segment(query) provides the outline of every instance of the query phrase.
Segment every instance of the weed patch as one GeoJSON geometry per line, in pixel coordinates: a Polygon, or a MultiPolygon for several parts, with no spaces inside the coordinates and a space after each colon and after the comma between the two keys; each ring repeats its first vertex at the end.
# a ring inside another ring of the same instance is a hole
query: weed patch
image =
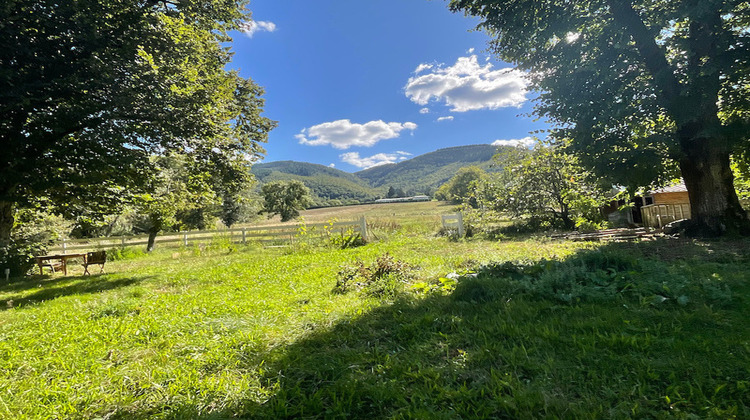
{"type": "Polygon", "coordinates": [[[413,268],[410,264],[395,259],[387,253],[378,257],[372,264],[368,265],[361,261],[342,267],[337,276],[337,281],[332,292],[341,294],[353,291],[361,291],[367,296],[383,298],[393,298],[404,290],[404,283],[412,278],[413,268]]]}

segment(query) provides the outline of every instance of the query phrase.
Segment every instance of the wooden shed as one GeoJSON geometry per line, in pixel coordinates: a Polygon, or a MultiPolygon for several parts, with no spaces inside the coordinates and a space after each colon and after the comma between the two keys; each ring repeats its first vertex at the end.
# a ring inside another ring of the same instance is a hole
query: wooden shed
{"type": "Polygon", "coordinates": [[[641,208],[643,219],[643,225],[647,227],[660,228],[666,224],[676,220],[687,219],[691,218],[691,210],[687,188],[682,182],[677,185],[666,187],[651,191],[649,195],[652,199],[653,204],[646,205],[641,208]]]}

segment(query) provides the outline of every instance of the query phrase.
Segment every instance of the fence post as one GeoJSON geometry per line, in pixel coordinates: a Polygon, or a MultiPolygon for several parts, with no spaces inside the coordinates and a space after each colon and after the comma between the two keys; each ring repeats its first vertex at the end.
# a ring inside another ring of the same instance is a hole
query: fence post
{"type": "Polygon", "coordinates": [[[242,241],[243,245],[246,244],[246,228],[242,228],[242,241]]]}
{"type": "Polygon", "coordinates": [[[121,237],[121,244],[122,248],[124,248],[126,243],[126,239],[123,235],[123,237],[121,237]]]}
{"type": "Polygon", "coordinates": [[[366,220],[365,216],[362,216],[360,220],[360,231],[362,239],[366,241],[368,240],[368,236],[366,220]]]}
{"type": "Polygon", "coordinates": [[[465,233],[464,228],[462,212],[458,212],[457,214],[458,230],[458,235],[459,237],[463,237],[465,233]]]}
{"type": "Polygon", "coordinates": [[[183,235],[183,243],[186,248],[188,245],[188,237],[186,233],[184,234],[183,235]]]}
{"type": "Polygon", "coordinates": [[[62,242],[62,246],[63,254],[65,254],[67,249],[67,239],[65,238],[63,238],[62,242]]]}

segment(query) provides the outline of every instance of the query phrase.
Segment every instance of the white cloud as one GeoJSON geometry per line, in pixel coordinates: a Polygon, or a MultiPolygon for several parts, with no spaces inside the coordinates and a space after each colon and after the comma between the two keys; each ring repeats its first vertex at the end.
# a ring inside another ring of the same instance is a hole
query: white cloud
{"type": "Polygon", "coordinates": [[[421,108],[419,112],[421,113],[419,114],[428,114],[430,111],[430,109],[425,107],[426,108],[421,108]]]}
{"type": "Polygon", "coordinates": [[[426,70],[432,69],[435,66],[432,64],[428,64],[422,63],[424,64],[420,64],[414,71],[414,74],[418,74],[426,70]]]}
{"type": "Polygon", "coordinates": [[[496,140],[491,144],[494,146],[515,146],[513,147],[519,146],[528,147],[534,144],[538,141],[535,137],[528,136],[521,139],[516,139],[496,140]]]}
{"type": "Polygon", "coordinates": [[[466,52],[469,54],[473,54],[475,50],[473,47],[471,48],[466,52]]]}
{"type": "Polygon", "coordinates": [[[348,118],[336,121],[319,124],[303,130],[295,136],[301,144],[317,146],[322,145],[330,145],[337,149],[347,149],[353,146],[359,146],[370,147],[382,140],[399,137],[402,130],[414,131],[418,126],[411,122],[400,123],[394,122],[387,123],[381,120],[371,121],[365,124],[352,123],[348,118]]]}
{"type": "Polygon", "coordinates": [[[328,167],[333,168],[335,168],[335,163],[330,163],[328,166],[328,167]]]}
{"type": "Polygon", "coordinates": [[[455,118],[452,116],[446,116],[442,117],[439,117],[437,120],[437,122],[447,121],[451,121],[455,118]]]}
{"type": "Polygon", "coordinates": [[[261,32],[265,31],[269,32],[273,32],[276,30],[276,26],[273,22],[267,21],[248,21],[240,24],[240,30],[244,33],[249,37],[251,37],[257,32],[261,32]]]}
{"type": "Polygon", "coordinates": [[[412,101],[420,105],[427,105],[432,100],[442,102],[452,107],[451,111],[456,112],[484,109],[496,109],[506,107],[519,107],[526,101],[527,83],[523,72],[510,68],[494,70],[491,63],[480,65],[475,54],[468,57],[460,57],[452,67],[436,66],[431,72],[424,74],[417,74],[409,79],[405,87],[405,95],[412,101]]]}
{"type": "Polygon", "coordinates": [[[360,157],[359,152],[347,152],[339,156],[343,162],[348,163],[359,168],[366,169],[377,166],[392,163],[396,163],[397,161],[406,159],[407,158],[396,153],[390,154],[380,153],[367,157],[360,157]]]}
{"type": "Polygon", "coordinates": [[[396,151],[395,153],[402,156],[412,156],[413,154],[408,152],[402,151],[396,151]]]}

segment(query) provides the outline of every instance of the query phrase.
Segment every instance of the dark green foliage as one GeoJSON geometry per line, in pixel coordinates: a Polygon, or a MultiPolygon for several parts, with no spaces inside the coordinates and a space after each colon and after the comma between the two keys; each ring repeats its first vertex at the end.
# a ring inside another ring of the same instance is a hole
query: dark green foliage
{"type": "Polygon", "coordinates": [[[276,123],[262,116],[262,88],[226,68],[232,54],[226,43],[231,39],[226,35],[248,17],[242,1],[205,0],[176,2],[88,0],[66,1],[34,1],[8,0],[0,8],[0,44],[10,47],[0,49],[0,114],[0,143],[5,148],[0,157],[0,242],[8,242],[13,221],[7,209],[26,204],[38,196],[46,196],[54,209],[63,214],[84,212],[95,217],[104,210],[116,211],[133,190],[140,192],[152,174],[151,155],[189,152],[192,161],[211,168],[211,173],[236,174],[245,171],[248,156],[257,157],[264,152],[260,146],[276,123]]]}
{"type": "Polygon", "coordinates": [[[439,187],[434,196],[439,200],[449,201],[455,204],[465,203],[469,205],[473,208],[478,208],[478,203],[475,192],[477,186],[487,177],[487,173],[476,165],[462,168],[447,182],[439,187]]]}
{"type": "Polygon", "coordinates": [[[331,244],[339,248],[344,249],[353,248],[365,245],[367,243],[362,237],[360,233],[355,233],[350,230],[340,235],[333,234],[330,238],[331,244]]]}
{"type": "Polygon", "coordinates": [[[270,217],[277,214],[281,216],[281,221],[283,222],[291,220],[299,216],[299,211],[308,207],[312,202],[309,189],[301,182],[296,180],[286,182],[282,181],[273,182],[263,185],[261,190],[264,200],[264,211],[268,213],[270,217]]]}
{"type": "Polygon", "coordinates": [[[531,151],[521,149],[498,157],[504,168],[502,172],[484,177],[475,183],[474,193],[478,202],[488,209],[509,214],[527,225],[522,229],[528,229],[538,222],[548,226],[545,230],[559,226],[569,230],[581,225],[589,225],[602,219],[599,207],[607,201],[604,192],[607,188],[603,187],[594,176],[580,165],[575,157],[563,151],[557,146],[545,146],[539,144],[531,151]]]}

